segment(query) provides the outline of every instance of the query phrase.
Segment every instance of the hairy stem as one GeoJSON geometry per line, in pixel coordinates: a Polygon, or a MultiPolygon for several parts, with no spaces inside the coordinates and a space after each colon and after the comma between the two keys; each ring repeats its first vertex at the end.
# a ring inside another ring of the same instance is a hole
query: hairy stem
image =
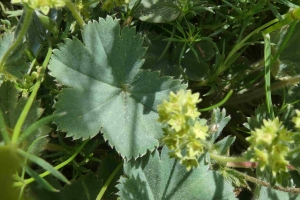
{"type": "Polygon", "coordinates": [[[214,160],[220,162],[247,162],[248,160],[246,158],[242,157],[234,157],[224,156],[212,153],[210,153],[210,157],[214,160]]]}
{"type": "Polygon", "coordinates": [[[258,179],[247,175],[243,173],[236,171],[234,171],[238,174],[243,177],[248,181],[252,182],[258,185],[259,185],[273,189],[281,191],[286,192],[297,194],[300,194],[300,188],[294,188],[284,187],[276,185],[272,187],[269,183],[258,179]]]}
{"type": "MultiPolygon", "coordinates": [[[[226,165],[226,167],[239,168],[257,168],[258,164],[257,162],[227,162],[226,165]]],[[[289,170],[296,170],[296,168],[290,165],[287,166],[289,170]]]]}

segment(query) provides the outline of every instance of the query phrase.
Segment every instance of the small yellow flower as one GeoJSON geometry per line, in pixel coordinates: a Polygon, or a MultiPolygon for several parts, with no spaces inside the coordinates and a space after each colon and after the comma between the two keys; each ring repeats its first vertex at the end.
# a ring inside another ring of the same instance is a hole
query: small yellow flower
{"type": "Polygon", "coordinates": [[[193,168],[198,166],[199,165],[197,159],[193,157],[184,157],[180,162],[181,164],[186,166],[187,171],[189,171],[193,168]]]}
{"type": "Polygon", "coordinates": [[[196,121],[194,127],[193,126],[193,131],[195,135],[195,138],[203,140],[205,140],[208,134],[208,126],[205,126],[201,125],[199,121],[196,121]]]}
{"type": "Polygon", "coordinates": [[[198,93],[194,94],[189,90],[188,91],[180,90],[178,93],[171,92],[169,96],[169,101],[165,100],[157,107],[158,109],[159,117],[158,121],[164,124],[168,128],[164,128],[164,136],[162,139],[168,147],[170,151],[169,154],[170,157],[178,159],[180,163],[186,166],[187,170],[191,169],[198,166],[197,160],[204,152],[205,146],[203,142],[206,138],[208,134],[208,126],[203,125],[199,122],[199,118],[200,112],[198,112],[197,105],[201,100],[198,93]]]}
{"type": "Polygon", "coordinates": [[[286,157],[290,149],[290,143],[293,143],[292,133],[287,130],[281,123],[277,117],[273,120],[263,120],[263,126],[259,129],[256,128],[254,131],[251,131],[251,136],[245,139],[251,144],[247,151],[248,156],[252,162],[258,162],[258,167],[262,172],[266,168],[270,169],[274,178],[279,174],[283,172],[287,172],[289,163],[286,157]]]}

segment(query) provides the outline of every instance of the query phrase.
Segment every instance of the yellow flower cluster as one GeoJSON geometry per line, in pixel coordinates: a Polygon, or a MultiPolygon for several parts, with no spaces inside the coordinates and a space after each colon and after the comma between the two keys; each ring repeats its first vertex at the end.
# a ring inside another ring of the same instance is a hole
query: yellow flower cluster
{"type": "Polygon", "coordinates": [[[55,9],[61,8],[65,6],[65,1],[63,0],[11,0],[11,3],[15,4],[18,3],[22,3],[27,5],[31,8],[33,9],[37,9],[41,10],[42,13],[46,15],[49,12],[50,8],[57,8],[55,9]]]}
{"type": "Polygon", "coordinates": [[[252,162],[258,162],[258,167],[262,172],[265,168],[269,168],[272,172],[273,177],[276,178],[276,175],[282,172],[288,172],[288,168],[289,162],[286,158],[287,155],[290,150],[290,143],[293,143],[292,133],[288,131],[281,123],[277,117],[273,120],[263,120],[263,125],[260,129],[256,129],[253,131],[251,131],[251,136],[245,139],[251,144],[247,151],[248,156],[252,162]]]}
{"type": "Polygon", "coordinates": [[[198,160],[199,156],[203,154],[204,150],[204,146],[203,142],[206,138],[208,133],[208,126],[204,125],[200,123],[199,118],[200,112],[198,112],[196,104],[200,102],[199,93],[192,94],[190,90],[187,91],[181,90],[176,94],[171,92],[169,96],[169,101],[164,100],[162,104],[158,106],[159,119],[157,120],[165,125],[164,132],[164,136],[162,139],[170,150],[170,156],[175,158],[179,160],[181,164],[185,165],[188,171],[189,170],[194,167],[198,167],[198,160]]]}

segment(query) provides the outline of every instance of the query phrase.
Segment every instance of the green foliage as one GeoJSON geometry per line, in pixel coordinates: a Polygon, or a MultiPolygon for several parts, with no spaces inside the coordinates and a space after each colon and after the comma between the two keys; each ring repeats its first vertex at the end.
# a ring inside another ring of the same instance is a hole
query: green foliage
{"type": "Polygon", "coordinates": [[[61,83],[72,88],[64,89],[58,98],[58,103],[56,104],[57,112],[66,111],[68,114],[55,121],[59,124],[58,129],[68,132],[67,136],[72,136],[76,139],[81,138],[86,139],[90,137],[94,137],[100,130],[104,134],[104,138],[125,158],[136,158],[140,155],[144,155],[148,149],[151,151],[158,145],[158,140],[161,136],[160,126],[156,120],[158,118],[156,106],[167,96],[170,91],[175,91],[181,88],[185,88],[185,85],[180,85],[180,81],[167,77],[159,78],[157,72],[143,71],[139,70],[143,62],[141,59],[145,51],[141,46],[142,41],[140,36],[135,34],[135,29],[126,27],[121,30],[118,22],[109,17],[105,20],[101,19],[99,23],[90,23],[84,27],[83,38],[85,46],[77,39],[73,40],[66,40],[66,45],[61,45],[60,50],[56,50],[49,65],[52,75],[61,83]],[[134,125],[129,122],[134,122],[134,125]]]}
{"type": "Polygon", "coordinates": [[[0,63],[3,63],[5,60],[5,64],[6,65],[0,66],[0,75],[2,74],[4,75],[2,79],[13,80],[14,80],[16,76],[18,78],[22,78],[22,73],[20,72],[24,70],[28,67],[27,65],[22,57],[22,51],[24,47],[24,45],[20,45],[16,50],[10,53],[6,59],[4,57],[7,52],[12,44],[14,40],[14,34],[10,32],[6,32],[0,40],[0,63]]]}
{"type": "Polygon", "coordinates": [[[0,2],[0,191],[0,199],[16,200],[27,199],[97,199],[292,199],[298,199],[300,192],[300,109],[298,84],[300,80],[298,43],[299,39],[300,0],[213,1],[173,0],[42,0],[6,0],[0,2]]]}
{"type": "MultiPolygon", "coordinates": [[[[118,163],[116,159],[112,157],[108,157],[103,160],[103,164],[99,168],[97,173],[93,173],[91,172],[83,176],[76,180],[72,181],[72,183],[63,187],[62,188],[61,183],[52,177],[49,177],[48,180],[51,184],[60,189],[60,193],[54,193],[42,188],[37,184],[34,184],[30,189],[29,193],[36,199],[53,200],[51,199],[61,200],[65,200],[69,199],[76,200],[81,200],[96,199],[99,190],[103,187],[104,183],[109,176],[117,166],[118,163]]],[[[117,190],[114,186],[116,185],[120,175],[122,174],[122,171],[119,171],[117,176],[113,179],[113,183],[109,185],[104,197],[106,199],[115,199],[117,190]]]]}
{"type": "Polygon", "coordinates": [[[160,154],[156,151],[143,157],[138,159],[138,160],[125,163],[125,173],[128,178],[120,178],[120,184],[116,187],[120,190],[119,194],[122,199],[143,199],[147,200],[154,199],[175,199],[173,200],[185,199],[189,200],[201,198],[202,199],[235,199],[232,186],[218,173],[210,170],[207,165],[205,167],[203,160],[199,163],[200,165],[197,169],[187,172],[184,166],[180,165],[175,159],[170,159],[168,155],[168,150],[165,146],[160,154]]]}

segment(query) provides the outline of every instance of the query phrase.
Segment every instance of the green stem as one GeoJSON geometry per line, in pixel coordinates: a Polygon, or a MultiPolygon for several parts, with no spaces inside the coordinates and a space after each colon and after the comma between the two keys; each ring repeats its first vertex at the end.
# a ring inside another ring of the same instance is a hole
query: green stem
{"type": "Polygon", "coordinates": [[[208,111],[221,106],[226,103],[233,93],[233,90],[230,90],[229,92],[223,100],[216,104],[206,108],[201,109],[197,109],[201,112],[204,111],[208,111]]]}
{"type": "MultiPolygon", "coordinates": [[[[80,152],[82,150],[89,140],[85,140],[79,147],[80,148],[77,148],[76,152],[68,159],[60,164],[54,167],[54,168],[58,170],[59,169],[65,166],[71,162],[80,152]]],[[[32,178],[28,178],[30,179],[27,179],[22,182],[20,182],[14,183],[14,186],[21,186],[25,184],[28,184],[34,181],[36,179],[32,178]]],[[[39,175],[40,177],[44,177],[50,174],[50,172],[48,171],[45,172],[39,175]]]]}
{"type": "Polygon", "coordinates": [[[52,53],[52,50],[51,45],[49,48],[45,59],[40,73],[38,78],[37,81],[33,87],[32,93],[31,93],[25,106],[21,113],[15,126],[14,129],[12,137],[12,144],[16,144],[18,140],[24,122],[28,114],[34,100],[37,94],[39,88],[43,79],[44,72],[46,67],[47,67],[49,61],[52,53]]]}
{"type": "Polygon", "coordinates": [[[271,79],[270,69],[271,59],[271,48],[270,35],[268,34],[263,34],[264,40],[264,53],[265,69],[265,73],[264,77],[265,83],[266,103],[268,111],[269,114],[271,119],[275,119],[274,114],[273,107],[271,93],[271,79]]]}
{"type": "Polygon", "coordinates": [[[113,172],[103,186],[100,191],[96,199],[97,200],[101,200],[107,188],[117,173],[123,165],[122,161],[113,172]]]}
{"type": "Polygon", "coordinates": [[[223,163],[232,162],[230,163],[235,162],[246,162],[249,161],[245,158],[243,157],[234,157],[224,156],[212,153],[210,153],[210,157],[214,160],[220,162],[225,162],[223,163]]]}
{"type": "Polygon", "coordinates": [[[76,19],[79,24],[81,28],[85,25],[85,23],[83,19],[78,11],[76,7],[70,0],[66,0],[65,3],[66,3],[66,7],[68,7],[68,8],[72,13],[73,17],[76,19]]]}
{"type": "Polygon", "coordinates": [[[5,53],[0,62],[0,73],[3,70],[4,66],[5,63],[7,59],[11,53],[13,51],[14,51],[19,44],[21,41],[22,43],[23,38],[27,31],[30,24],[31,20],[34,10],[25,6],[24,7],[24,11],[22,12],[26,12],[25,15],[23,24],[21,29],[16,39],[10,47],[5,53]]]}
{"type": "Polygon", "coordinates": [[[272,187],[270,184],[264,181],[262,181],[256,178],[252,177],[240,172],[235,170],[235,174],[236,173],[241,176],[245,178],[246,180],[256,184],[259,185],[273,189],[281,191],[286,192],[297,194],[300,194],[300,188],[294,188],[284,187],[276,185],[272,187]]]}

